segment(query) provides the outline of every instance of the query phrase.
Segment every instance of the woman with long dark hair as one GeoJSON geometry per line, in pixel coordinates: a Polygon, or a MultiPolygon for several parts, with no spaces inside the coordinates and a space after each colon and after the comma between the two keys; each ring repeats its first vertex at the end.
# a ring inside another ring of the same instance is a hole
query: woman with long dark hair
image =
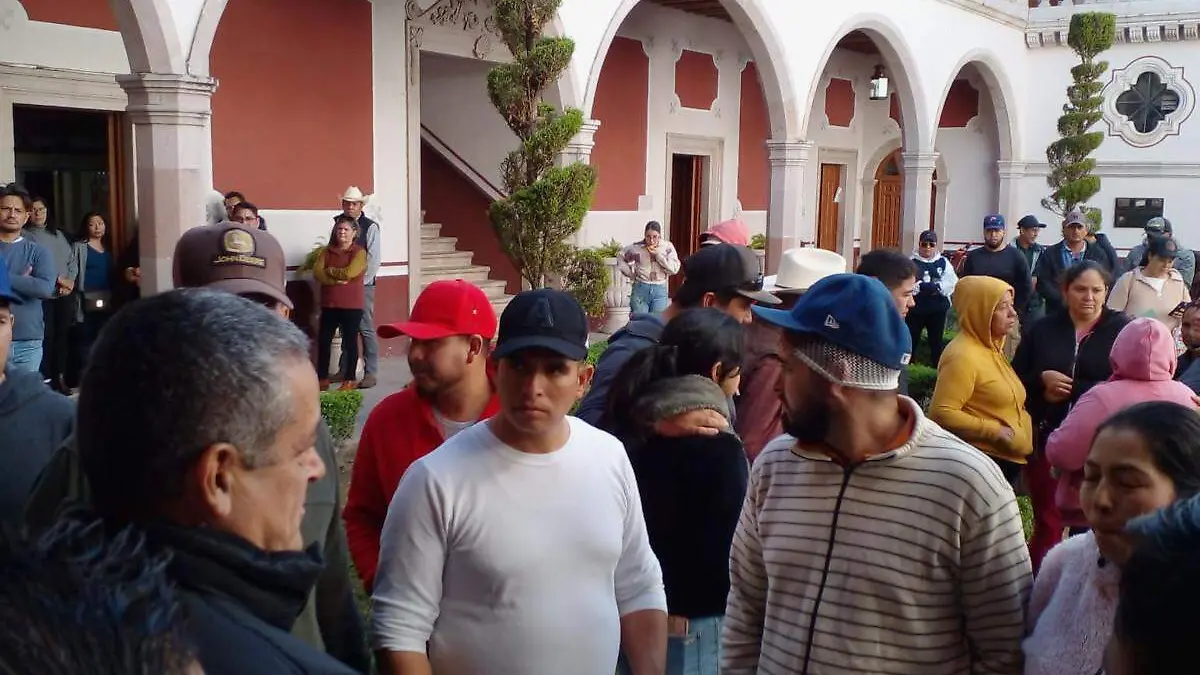
{"type": "Polygon", "coordinates": [[[74,245],[73,251],[77,267],[75,302],[76,320],[78,327],[70,380],[75,381],[85,365],[92,345],[101,330],[114,311],[114,257],[108,246],[109,241],[107,224],[103,216],[96,212],[89,212],[82,218],[79,239],[74,245]]]}
{"type": "MultiPolygon", "coordinates": [[[[1080,494],[1082,509],[1092,530],[1064,541],[1050,552],[1035,583],[1028,611],[1029,637],[1024,640],[1025,675],[1067,675],[1095,673],[1101,667],[1117,603],[1117,590],[1137,540],[1125,528],[1130,521],[1200,492],[1200,416],[1193,407],[1165,401],[1152,401],[1123,409],[1099,426],[1087,458],[1080,494]]],[[[1151,605],[1162,601],[1154,598],[1139,598],[1151,605]]],[[[1182,572],[1194,576],[1193,568],[1182,572]]]]}
{"type": "Polygon", "coordinates": [[[366,250],[356,243],[357,225],[353,217],[342,215],[336,219],[328,245],[319,252],[313,270],[314,276],[321,286],[321,309],[318,333],[318,372],[323,390],[330,385],[329,372],[333,334],[340,330],[345,369],[342,373],[342,389],[353,389],[356,385],[355,379],[357,366],[359,329],[365,302],[364,278],[367,266],[366,250]]]}
{"type": "MultiPolygon", "coordinates": [[[[1029,547],[1035,572],[1048,551],[1062,540],[1064,524],[1055,502],[1057,481],[1052,475],[1044,453],[1049,434],[1059,427],[1076,401],[1095,385],[1112,377],[1110,354],[1119,332],[1131,321],[1127,315],[1107,308],[1105,302],[1111,279],[1102,265],[1089,259],[1067,268],[1060,282],[1064,307],[1049,314],[1030,326],[1024,335],[1013,360],[1013,368],[1024,384],[1027,394],[1026,406],[1034,423],[1034,454],[1029,458],[1025,474],[1034,512],[1034,533],[1029,547]]],[[[1053,279],[1039,279],[1039,283],[1055,283],[1053,279]]]]}
{"type": "Polygon", "coordinates": [[[52,255],[55,266],[56,281],[53,297],[42,301],[43,318],[44,322],[43,355],[40,369],[44,378],[50,382],[52,388],[61,393],[69,393],[65,383],[70,347],[70,331],[76,317],[74,292],[77,273],[75,258],[71,243],[66,235],[49,216],[46,199],[35,196],[31,198],[30,217],[24,231],[29,238],[46,248],[52,255]]]}
{"type": "Polygon", "coordinates": [[[651,432],[656,421],[689,411],[707,409],[728,417],[728,397],[738,391],[744,348],[744,332],[739,322],[716,309],[702,308],[683,311],[666,325],[658,344],[639,351],[620,369],[608,394],[606,414],[608,424],[623,433],[640,492],[650,543],[662,567],[668,607],[668,675],[691,673],[714,675],[718,672],[720,633],[729,587],[728,559],[750,472],[741,440],[729,429],[714,436],[662,437],[651,432]]]}

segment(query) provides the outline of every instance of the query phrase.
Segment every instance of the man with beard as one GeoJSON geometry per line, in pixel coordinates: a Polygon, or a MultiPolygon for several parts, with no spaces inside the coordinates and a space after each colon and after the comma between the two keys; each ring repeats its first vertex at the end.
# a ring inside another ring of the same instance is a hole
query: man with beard
{"type": "Polygon", "coordinates": [[[408,362],[414,379],[407,388],[382,400],[371,412],[363,429],[353,469],[344,516],[352,558],[367,591],[372,590],[378,565],[381,535],[392,495],[409,466],[464,429],[497,413],[498,405],[488,366],[490,343],[496,334],[497,320],[492,305],[481,289],[461,279],[432,282],[418,297],[408,322],[379,326],[379,335],[384,338],[409,337],[408,362]]]}
{"type": "MultiPolygon", "coordinates": [[[[1175,379],[1180,380],[1196,361],[1200,360],[1200,305],[1193,301],[1184,311],[1181,319],[1180,338],[1186,351],[1178,357],[1175,379]]],[[[1192,375],[1200,382],[1200,370],[1192,375]]]]}
{"type": "Polygon", "coordinates": [[[843,273],[820,280],[788,311],[755,309],[756,319],[778,325],[786,332],[780,344],[785,435],[771,442],[756,461],[731,553],[731,585],[722,640],[722,674],[739,675],[760,672],[854,672],[902,675],[1022,673],[1023,606],[1031,584],[1031,568],[1014,493],[993,461],[926,418],[914,400],[896,394],[899,375],[911,356],[911,337],[886,288],[878,280],[843,273]]]}
{"type": "Polygon", "coordinates": [[[1019,316],[1024,315],[1033,287],[1030,266],[1025,256],[1016,247],[1005,244],[1007,231],[1004,217],[997,214],[986,216],[983,225],[983,233],[984,245],[969,252],[963,264],[961,277],[973,275],[988,276],[999,279],[1010,285],[1014,290],[1016,308],[1019,316]]]}

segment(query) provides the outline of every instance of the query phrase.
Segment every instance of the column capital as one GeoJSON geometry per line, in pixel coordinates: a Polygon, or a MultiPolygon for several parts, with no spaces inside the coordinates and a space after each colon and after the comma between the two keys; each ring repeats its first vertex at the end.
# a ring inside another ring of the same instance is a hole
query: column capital
{"type": "Polygon", "coordinates": [[[560,155],[562,163],[567,164],[574,162],[590,163],[590,156],[595,144],[594,136],[601,124],[600,120],[590,119],[584,119],[580,130],[568,143],[560,155]]]}
{"type": "Polygon", "coordinates": [[[173,124],[195,126],[206,126],[211,115],[211,97],[217,86],[215,78],[180,74],[136,73],[116,76],[117,81],[127,94],[129,99],[127,111],[134,124],[173,124]]]}
{"type": "Polygon", "coordinates": [[[998,175],[1000,179],[1017,179],[1022,178],[1026,175],[1028,167],[1028,163],[1006,160],[997,160],[998,175]]]}
{"type": "Polygon", "coordinates": [[[901,159],[902,168],[906,175],[914,171],[920,173],[928,173],[931,177],[937,166],[937,162],[940,156],[938,152],[902,152],[901,159]]]}
{"type": "Polygon", "coordinates": [[[795,139],[771,139],[766,142],[769,154],[769,164],[774,167],[789,167],[806,166],[815,155],[817,144],[810,141],[795,139]]]}

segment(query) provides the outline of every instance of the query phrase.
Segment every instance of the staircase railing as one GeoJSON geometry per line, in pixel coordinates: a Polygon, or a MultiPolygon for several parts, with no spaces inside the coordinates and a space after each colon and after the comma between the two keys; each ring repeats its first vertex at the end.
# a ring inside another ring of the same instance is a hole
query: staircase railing
{"type": "Polygon", "coordinates": [[[440,155],[490,199],[495,200],[500,199],[506,196],[504,191],[495,185],[485,176],[457,153],[444,141],[422,123],[421,130],[421,139],[440,155]]]}

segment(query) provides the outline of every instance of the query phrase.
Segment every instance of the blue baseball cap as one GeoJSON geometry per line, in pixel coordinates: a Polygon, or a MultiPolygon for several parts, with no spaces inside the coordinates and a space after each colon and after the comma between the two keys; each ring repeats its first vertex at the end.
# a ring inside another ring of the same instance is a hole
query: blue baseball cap
{"type": "Polygon", "coordinates": [[[15,294],[12,289],[9,273],[5,265],[0,264],[0,299],[6,300],[9,304],[23,304],[23,300],[15,294]]]}
{"type": "Polygon", "coordinates": [[[878,279],[858,274],[845,273],[828,276],[812,285],[790,310],[777,310],[756,306],[752,308],[756,317],[790,332],[813,335],[850,353],[867,359],[897,373],[910,362],[912,349],[911,336],[907,326],[897,309],[891,293],[878,279]]]}
{"type": "Polygon", "coordinates": [[[1003,216],[998,214],[992,214],[985,217],[983,223],[983,230],[1006,230],[1006,222],[1003,216]]]}

